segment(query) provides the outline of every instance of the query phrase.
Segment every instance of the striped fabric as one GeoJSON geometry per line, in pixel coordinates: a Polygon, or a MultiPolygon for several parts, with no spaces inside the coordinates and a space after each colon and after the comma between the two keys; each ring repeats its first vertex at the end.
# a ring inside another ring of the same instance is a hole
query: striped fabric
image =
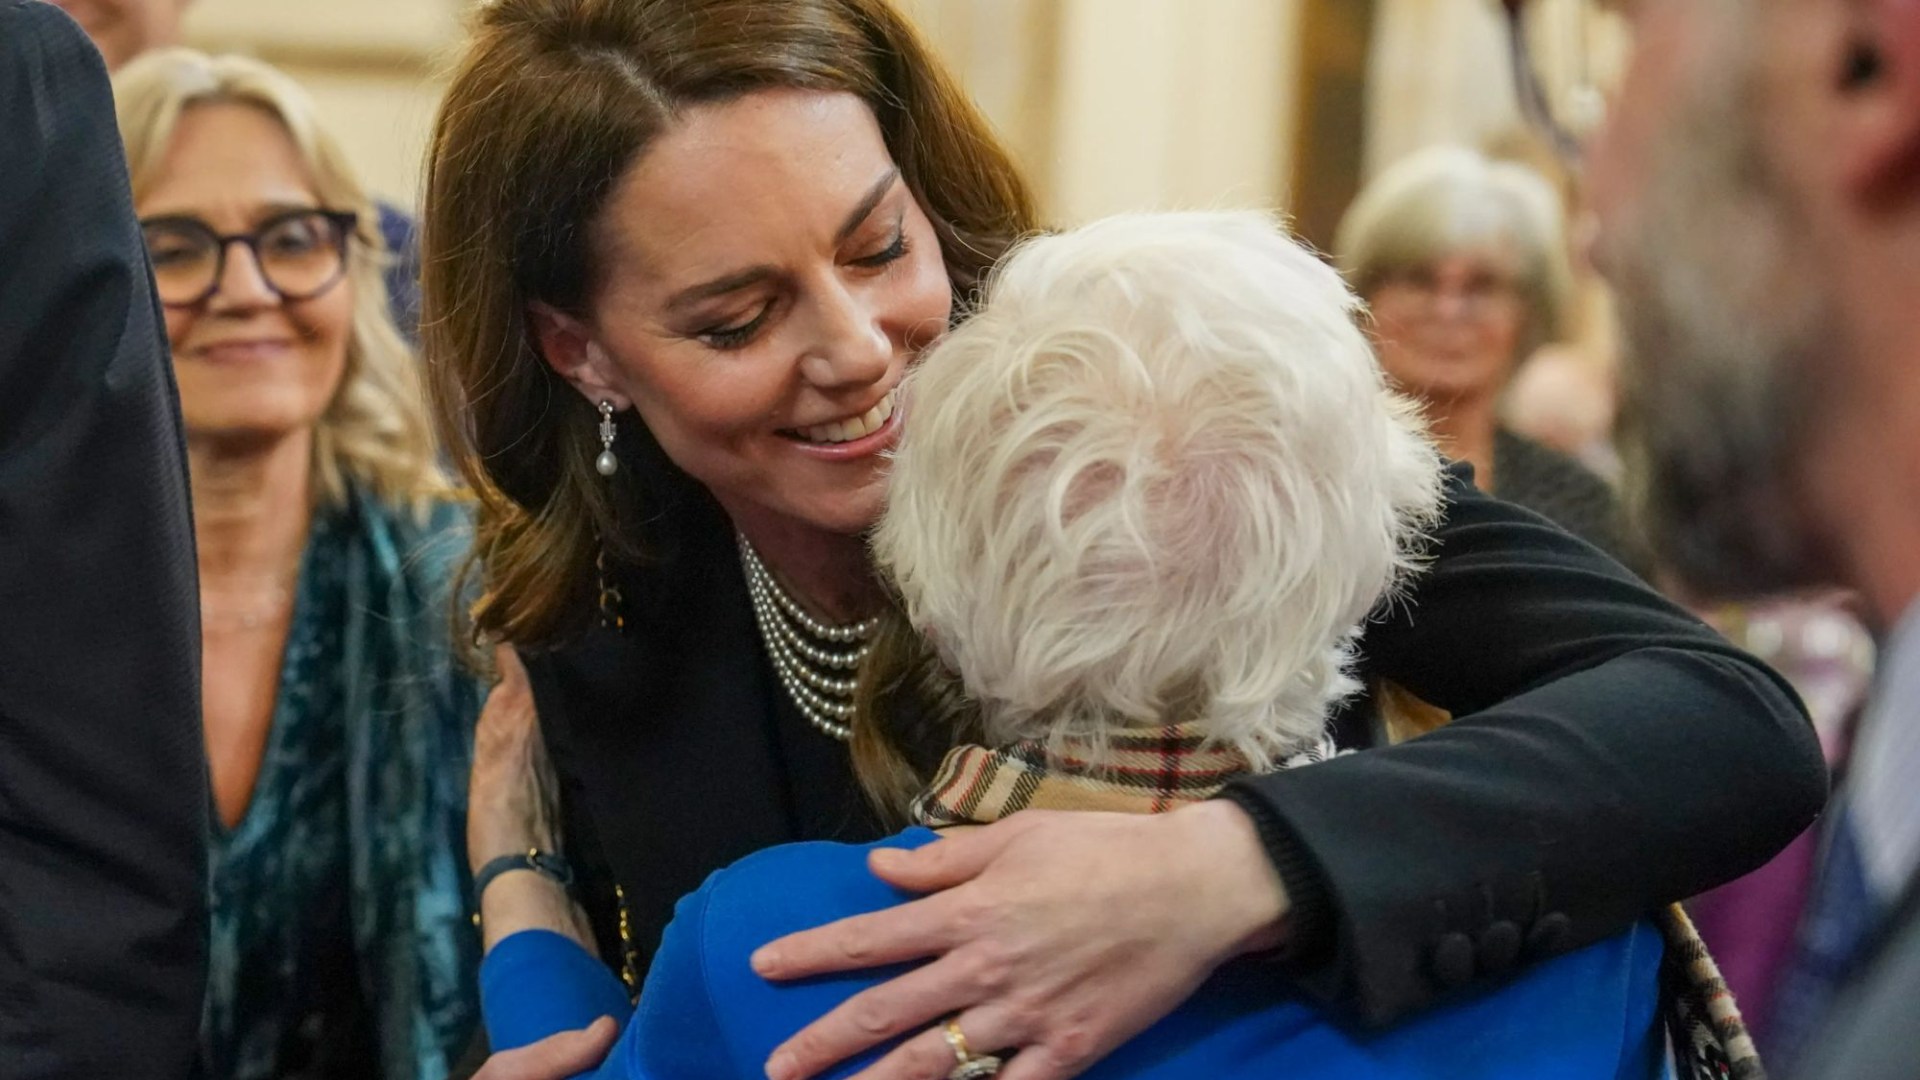
{"type": "MultiPolygon", "coordinates": [[[[958,747],[948,754],[930,785],[912,807],[917,822],[932,827],[991,822],[1025,809],[1086,810],[1155,814],[1210,797],[1229,782],[1253,771],[1246,757],[1230,746],[1210,745],[1198,725],[1186,724],[1113,733],[1101,754],[1084,744],[1068,743],[1051,752],[1043,742],[1029,741],[998,749],[975,745],[958,747]]],[[[1282,762],[1282,769],[1323,761],[1338,753],[1329,735],[1282,762]]]]}

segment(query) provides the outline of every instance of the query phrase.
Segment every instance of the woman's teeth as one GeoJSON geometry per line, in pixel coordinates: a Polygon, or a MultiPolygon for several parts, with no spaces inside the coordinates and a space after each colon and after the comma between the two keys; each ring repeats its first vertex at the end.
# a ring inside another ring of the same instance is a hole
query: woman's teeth
{"type": "Polygon", "coordinates": [[[816,443],[840,443],[850,441],[872,433],[884,425],[891,416],[895,407],[895,392],[889,392],[882,400],[864,414],[854,419],[798,429],[798,434],[806,441],[816,443]]]}

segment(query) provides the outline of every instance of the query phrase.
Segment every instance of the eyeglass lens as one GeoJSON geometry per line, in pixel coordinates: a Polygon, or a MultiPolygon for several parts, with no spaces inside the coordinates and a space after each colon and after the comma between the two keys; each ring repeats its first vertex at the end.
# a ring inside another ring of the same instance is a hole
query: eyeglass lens
{"type": "Polygon", "coordinates": [[[344,272],[346,237],[343,224],[322,211],[304,211],[275,218],[253,234],[222,238],[202,222],[184,218],[150,222],[143,228],[161,303],[174,306],[195,304],[211,296],[219,287],[229,247],[237,241],[250,249],[265,283],[282,298],[293,300],[312,298],[332,285],[344,272]]]}

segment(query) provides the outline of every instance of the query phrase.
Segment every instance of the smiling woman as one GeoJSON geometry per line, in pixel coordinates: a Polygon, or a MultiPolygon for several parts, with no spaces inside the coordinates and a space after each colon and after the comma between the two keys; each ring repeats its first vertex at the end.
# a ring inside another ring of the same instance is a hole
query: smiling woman
{"type": "Polygon", "coordinates": [[[115,79],[116,104],[179,387],[192,485],[202,613],[202,713],[216,815],[210,840],[211,967],[201,1049],[210,1076],[266,1079],[324,1061],[347,1074],[399,1079],[442,1076],[472,1031],[475,948],[460,875],[461,785],[478,688],[453,663],[443,609],[462,518],[440,476],[413,364],[384,303],[383,254],[373,208],[302,91],[283,74],[251,60],[164,49],[128,64],[115,79]]]}

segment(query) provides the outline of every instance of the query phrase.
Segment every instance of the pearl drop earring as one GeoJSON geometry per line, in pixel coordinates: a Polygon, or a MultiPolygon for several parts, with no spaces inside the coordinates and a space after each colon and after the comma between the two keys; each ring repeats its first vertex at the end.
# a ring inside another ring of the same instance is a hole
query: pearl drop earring
{"type": "Polygon", "coordinates": [[[616,433],[615,426],[613,421],[614,407],[610,401],[602,399],[597,406],[600,413],[599,434],[603,447],[595,462],[596,469],[603,477],[612,477],[618,469],[619,463],[612,449],[616,433]]]}

